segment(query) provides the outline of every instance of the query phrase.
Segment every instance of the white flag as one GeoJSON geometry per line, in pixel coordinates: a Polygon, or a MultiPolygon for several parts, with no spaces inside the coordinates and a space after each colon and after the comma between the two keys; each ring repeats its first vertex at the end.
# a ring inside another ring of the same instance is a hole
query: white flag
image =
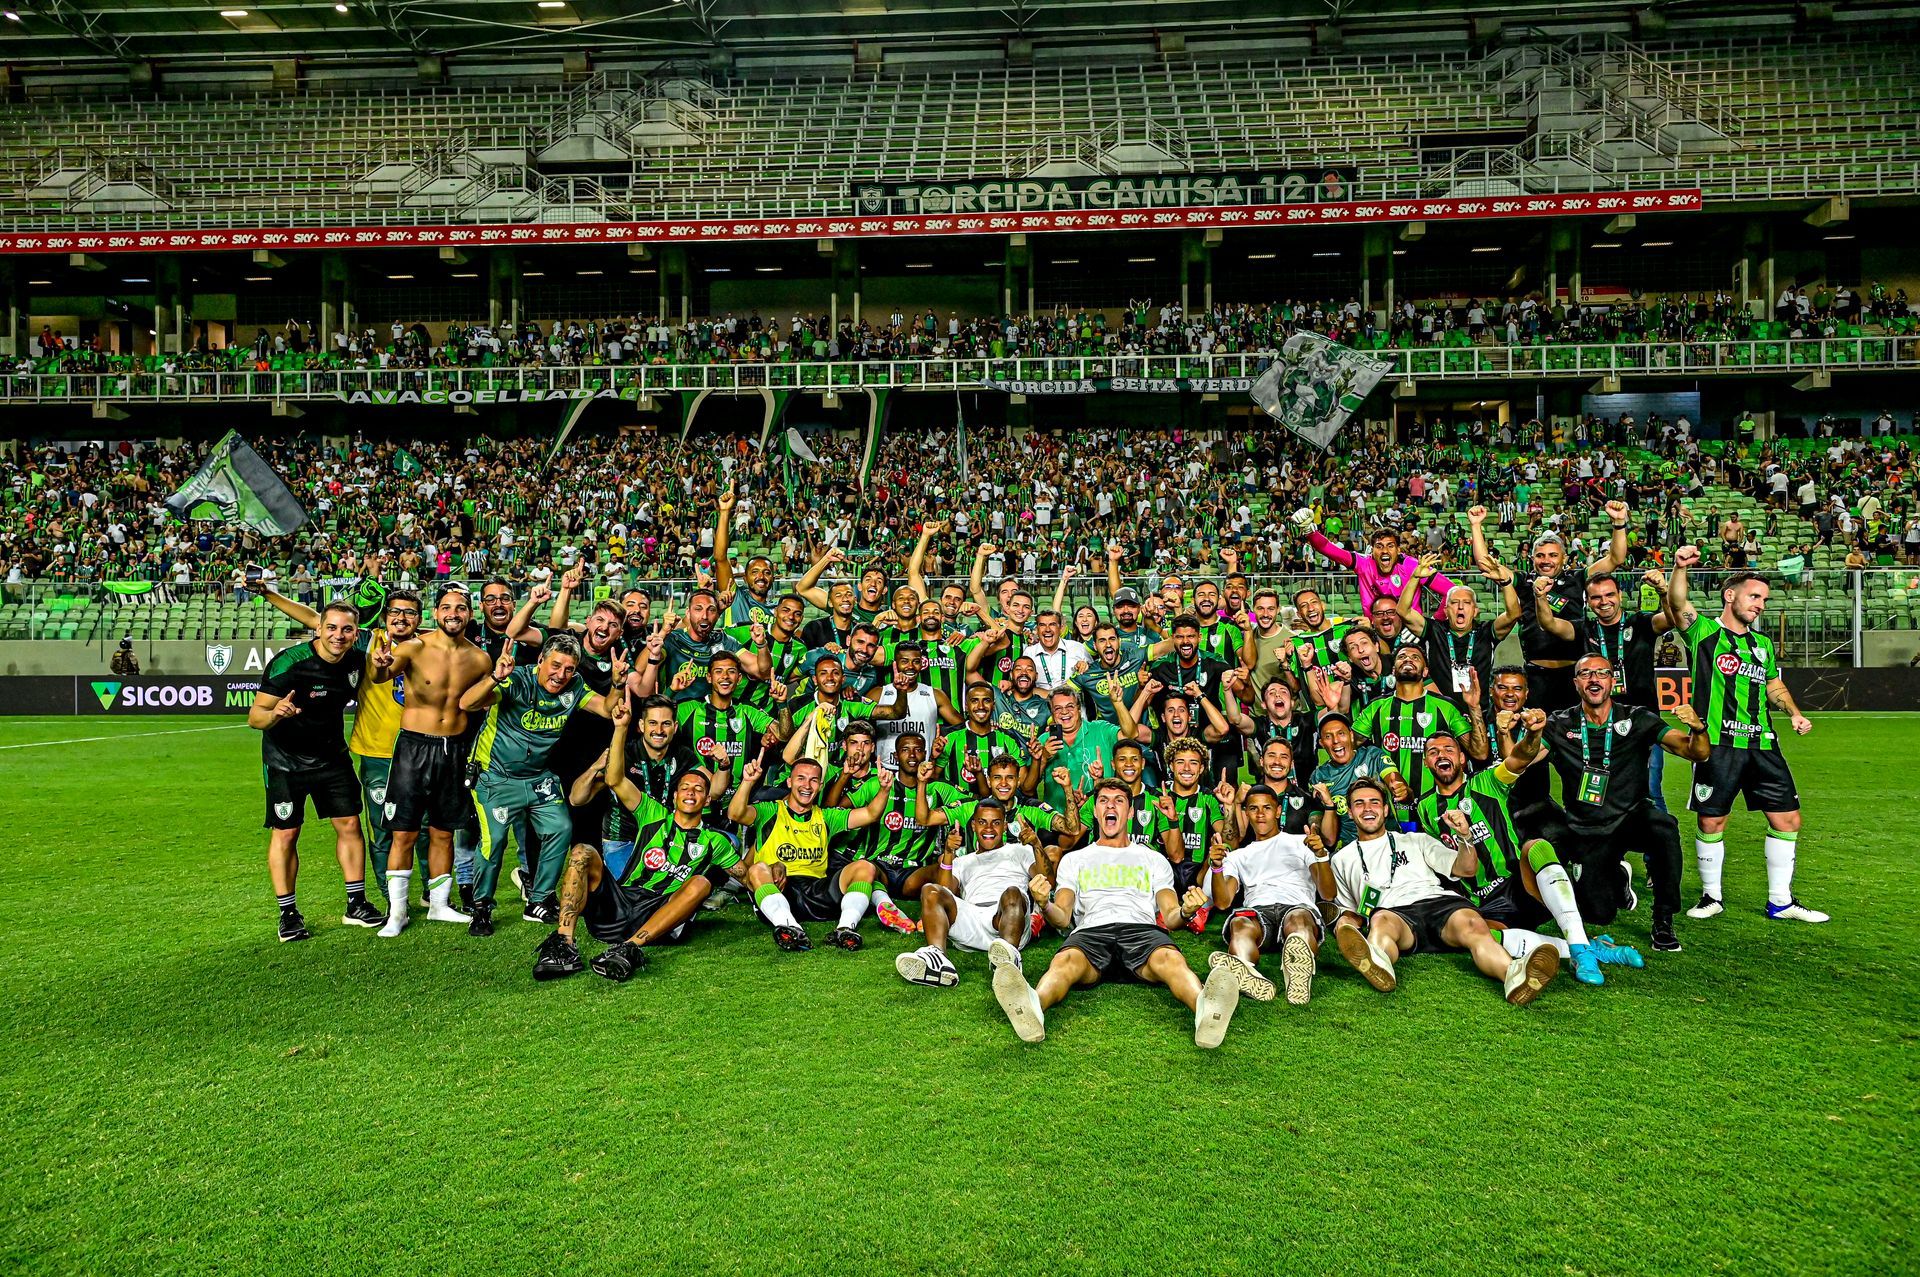
{"type": "Polygon", "coordinates": [[[1297,435],[1324,452],[1376,384],[1390,369],[1390,365],[1313,334],[1297,333],[1288,338],[1279,357],[1256,380],[1250,391],[1252,399],[1267,413],[1297,435]]]}
{"type": "Polygon", "coordinates": [[[789,427],[786,432],[787,447],[791,456],[812,464],[819,464],[819,458],[810,448],[796,428],[789,427]]]}

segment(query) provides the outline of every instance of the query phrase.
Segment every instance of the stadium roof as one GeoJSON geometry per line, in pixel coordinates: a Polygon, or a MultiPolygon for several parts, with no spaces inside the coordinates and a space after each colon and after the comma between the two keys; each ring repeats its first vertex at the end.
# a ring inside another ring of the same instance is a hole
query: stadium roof
{"type": "Polygon", "coordinates": [[[1731,3],[1727,0],[1505,0],[932,0],[488,0],[132,0],[0,0],[0,65],[70,69],[150,62],[161,66],[298,60],[314,63],[389,61],[432,55],[458,55],[498,63],[550,61],[579,50],[624,61],[700,57],[766,62],[884,48],[890,62],[902,54],[970,56],[1005,53],[1014,40],[1032,41],[1016,53],[1100,49],[1149,53],[1178,39],[1313,43],[1466,39],[1479,22],[1478,37],[1535,24],[1565,31],[1613,23],[1640,32],[1773,22],[1878,20],[1920,12],[1915,6],[1886,3],[1832,5],[1731,3]]]}

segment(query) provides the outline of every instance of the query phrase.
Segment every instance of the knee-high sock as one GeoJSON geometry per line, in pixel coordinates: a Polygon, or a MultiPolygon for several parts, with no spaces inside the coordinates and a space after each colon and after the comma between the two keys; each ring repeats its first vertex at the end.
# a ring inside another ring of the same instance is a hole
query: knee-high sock
{"type": "Polygon", "coordinates": [[[1796,863],[1797,832],[1770,830],[1763,844],[1768,884],[1768,902],[1779,907],[1788,904],[1793,900],[1792,884],[1796,863]]]}
{"type": "Polygon", "coordinates": [[[855,882],[848,887],[842,899],[838,925],[842,928],[857,928],[858,924],[868,907],[874,885],[869,882],[855,882]]]}
{"type": "Polygon", "coordinates": [[[1703,893],[1717,900],[1723,899],[1722,881],[1725,851],[1724,844],[1724,832],[1712,833],[1698,832],[1695,843],[1696,859],[1703,893]]]}
{"type": "Polygon", "coordinates": [[[1544,946],[1554,947],[1564,960],[1570,958],[1569,944],[1565,940],[1529,930],[1508,927],[1501,930],[1496,938],[1509,955],[1517,959],[1525,959],[1534,949],[1544,946]]]}
{"type": "Polygon", "coordinates": [[[408,870],[391,871],[387,873],[389,917],[407,917],[409,913],[409,900],[408,896],[412,871],[408,870]]]}
{"type": "Polygon", "coordinates": [[[1530,844],[1525,853],[1535,874],[1535,882],[1541,899],[1570,944],[1585,945],[1588,939],[1576,900],[1572,882],[1550,842],[1543,839],[1530,844]]]}
{"type": "Polygon", "coordinates": [[[773,884],[765,884],[755,889],[754,894],[755,905],[768,922],[777,927],[781,926],[799,929],[799,924],[783,894],[773,884]]]}

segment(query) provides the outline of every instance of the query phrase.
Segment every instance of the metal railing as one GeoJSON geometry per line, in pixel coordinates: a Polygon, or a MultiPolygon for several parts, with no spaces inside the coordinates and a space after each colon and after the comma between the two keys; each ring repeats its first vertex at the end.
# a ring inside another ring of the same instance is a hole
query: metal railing
{"type": "MultiPolygon", "coordinates": [[[[1003,388],[1026,394],[1059,394],[1104,389],[1157,393],[1190,390],[1215,393],[1246,389],[1271,355],[1252,352],[1226,355],[1082,356],[1034,358],[936,358],[894,361],[819,361],[597,365],[560,367],[315,368],[279,371],[130,371],[0,374],[0,403],[346,400],[357,403],[502,403],[554,396],[639,395],[699,390],[756,392],[761,389],[938,389],[1003,388]]],[[[1920,368],[1920,336],[1817,339],[1390,348],[1366,353],[1387,363],[1389,379],[1486,380],[1617,376],[1686,377],[1772,373],[1884,371],[1920,368]]]]}
{"type": "MultiPolygon", "coordinates": [[[[0,589],[0,639],[94,641],[131,632],[137,639],[259,637],[298,629],[260,597],[241,594],[231,581],[204,581],[181,586],[157,582],[149,595],[131,596],[91,583],[33,580],[0,589]]],[[[1907,566],[1860,569],[1802,569],[1790,578],[1781,576],[1777,555],[1762,563],[1773,584],[1763,629],[1775,642],[1783,664],[1792,666],[1902,664],[1920,647],[1920,568],[1907,566]],[[1868,634],[1887,640],[1868,645],[1868,634]]],[[[1273,588],[1285,598],[1306,587],[1320,592],[1336,616],[1355,608],[1353,576],[1336,571],[1282,574],[1252,571],[1256,585],[1273,588]]],[[[1085,605],[1106,616],[1109,604],[1104,574],[1093,564],[1070,583],[1062,605],[1068,618],[1085,605]]],[[[657,616],[669,597],[683,615],[690,592],[706,581],[635,576],[627,583],[648,590],[657,616]]],[[[301,587],[282,579],[279,590],[314,607],[345,590],[345,582],[328,580],[301,587]]],[[[1445,569],[1479,593],[1483,616],[1500,611],[1500,599],[1479,574],[1456,563],[1445,569]]],[[[1019,577],[1043,607],[1050,603],[1058,574],[1019,577]]],[[[1717,570],[1697,570],[1692,574],[1693,598],[1706,602],[1716,597],[1717,570]]],[[[573,615],[582,620],[596,601],[626,588],[602,583],[574,602],[573,615]]],[[[1160,574],[1129,574],[1124,581],[1145,596],[1160,588],[1160,574]]],[[[966,586],[965,577],[928,577],[929,587],[966,586]]],[[[1223,570],[1211,565],[1185,578],[1218,580],[1223,570]]],[[[440,582],[428,574],[409,583],[417,587],[440,582]]],[[[856,556],[848,568],[857,572],[864,562],[856,556]]],[[[476,592],[481,580],[465,581],[476,592]]]]}

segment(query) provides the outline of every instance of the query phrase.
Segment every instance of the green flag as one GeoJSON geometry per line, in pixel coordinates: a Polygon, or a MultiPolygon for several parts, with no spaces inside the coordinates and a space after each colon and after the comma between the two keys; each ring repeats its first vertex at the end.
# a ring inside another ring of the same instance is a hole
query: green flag
{"type": "Polygon", "coordinates": [[[403,448],[396,451],[393,462],[395,472],[401,477],[408,478],[423,472],[424,468],[421,462],[407,450],[403,448]]]}
{"type": "Polygon", "coordinates": [[[177,517],[189,520],[214,520],[238,524],[262,535],[279,536],[297,531],[307,520],[308,514],[274,470],[234,431],[227,432],[197,473],[163,503],[177,517]]]}

